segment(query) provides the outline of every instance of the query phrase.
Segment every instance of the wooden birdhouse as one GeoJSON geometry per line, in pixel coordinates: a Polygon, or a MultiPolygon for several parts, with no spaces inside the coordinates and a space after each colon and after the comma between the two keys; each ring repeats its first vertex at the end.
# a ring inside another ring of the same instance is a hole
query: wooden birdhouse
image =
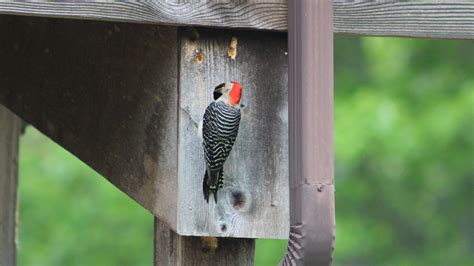
{"type": "Polygon", "coordinates": [[[285,34],[245,32],[238,31],[221,34],[214,30],[196,29],[192,32],[180,35],[180,42],[178,104],[178,148],[177,152],[178,206],[177,210],[178,221],[176,227],[178,233],[186,235],[205,235],[262,238],[286,238],[288,233],[288,130],[287,73],[286,38],[285,34]],[[202,147],[196,133],[195,121],[200,121],[207,106],[212,100],[213,87],[228,80],[239,81],[243,87],[243,93],[240,130],[231,154],[224,167],[224,188],[218,191],[218,204],[211,199],[208,205],[202,198],[202,180],[205,169],[202,147]]]}
{"type": "Polygon", "coordinates": [[[154,214],[158,219],[180,235],[207,236],[228,236],[244,238],[285,238],[288,234],[288,123],[286,34],[272,32],[220,31],[211,29],[129,24],[66,20],[59,22],[54,19],[10,17],[2,17],[1,29],[12,36],[1,44],[3,49],[15,49],[3,55],[3,60],[13,63],[2,70],[4,91],[0,97],[16,96],[7,99],[12,109],[23,114],[24,118],[88,164],[154,214]],[[204,199],[202,189],[205,166],[202,146],[197,135],[197,125],[212,97],[213,90],[216,85],[229,80],[239,81],[243,85],[242,115],[239,133],[232,152],[224,167],[225,174],[223,188],[219,190],[217,205],[212,199],[208,204],[204,199]],[[33,107],[43,111],[33,112],[21,111],[33,107]]]}

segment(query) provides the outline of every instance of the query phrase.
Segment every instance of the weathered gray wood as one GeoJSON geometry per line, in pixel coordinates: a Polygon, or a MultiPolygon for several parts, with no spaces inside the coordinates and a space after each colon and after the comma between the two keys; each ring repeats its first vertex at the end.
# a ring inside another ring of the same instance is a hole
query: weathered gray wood
{"type": "MultiPolygon", "coordinates": [[[[5,2],[0,3],[0,14],[9,14],[35,16],[43,16],[97,20],[124,21],[142,23],[154,23],[180,25],[196,25],[218,27],[232,27],[282,31],[287,30],[287,1],[282,0],[249,1],[175,1],[93,2],[37,2],[33,3],[5,2]]],[[[434,38],[461,39],[474,39],[474,2],[455,0],[450,1],[440,0],[429,0],[412,2],[404,1],[354,1],[334,0],[334,32],[348,34],[434,38]]]]}
{"type": "Polygon", "coordinates": [[[0,101],[97,171],[159,218],[176,232],[183,235],[244,237],[249,238],[286,238],[288,231],[287,79],[286,38],[285,33],[205,30],[190,32],[184,30],[178,35],[175,27],[11,16],[1,16],[0,29],[6,37],[0,40],[0,101]],[[244,86],[244,105],[241,128],[235,147],[225,167],[226,184],[219,194],[219,205],[205,203],[202,194],[202,181],[204,173],[204,158],[194,122],[200,120],[210,99],[214,86],[228,79],[239,80],[244,86]],[[235,60],[227,56],[232,37],[236,37],[237,47],[235,60]]]}
{"type": "Polygon", "coordinates": [[[17,186],[18,182],[17,178],[18,168],[18,149],[20,122],[17,116],[0,104],[0,265],[5,266],[16,265],[16,227],[17,205],[17,186]]]}
{"type": "Polygon", "coordinates": [[[334,32],[339,33],[361,35],[390,36],[417,37],[439,39],[474,39],[474,1],[443,1],[437,0],[421,1],[338,1],[334,1],[334,32]]]}
{"type": "Polygon", "coordinates": [[[177,81],[177,29],[173,27],[131,24],[9,16],[0,16],[0,58],[0,101],[20,116],[100,173],[116,186],[171,226],[176,226],[177,192],[177,81]]]}
{"type": "Polygon", "coordinates": [[[185,235],[203,235],[260,238],[286,238],[288,234],[288,120],[287,79],[288,75],[286,50],[287,46],[286,34],[280,33],[210,30],[200,29],[193,32],[185,31],[180,34],[181,52],[180,60],[179,121],[179,191],[180,197],[178,214],[180,223],[178,233],[185,235]],[[219,84],[231,80],[239,81],[243,87],[243,108],[238,136],[233,149],[224,167],[224,187],[218,191],[218,205],[214,203],[213,197],[206,204],[202,194],[202,182],[205,170],[205,163],[201,144],[197,136],[196,122],[201,120],[206,107],[212,100],[213,88],[219,84]],[[228,53],[232,40],[237,43],[235,60],[230,57],[228,53]]]}
{"type": "Polygon", "coordinates": [[[198,266],[205,265],[214,265],[218,266],[223,265],[230,266],[234,266],[254,265],[255,243],[255,239],[211,238],[180,236],[171,230],[157,219],[155,219],[155,235],[154,258],[154,265],[159,266],[173,266],[177,265],[182,266],[194,265],[198,266]]]}
{"type": "Polygon", "coordinates": [[[64,1],[56,2],[18,3],[7,2],[0,3],[0,13],[6,14],[47,16],[52,17],[120,21],[144,23],[153,23],[181,25],[221,26],[243,28],[268,29],[284,30],[286,26],[287,9],[286,1],[280,0],[248,1],[232,1],[228,0],[212,1],[182,1],[178,0],[164,1],[103,2],[68,2],[64,1]]]}

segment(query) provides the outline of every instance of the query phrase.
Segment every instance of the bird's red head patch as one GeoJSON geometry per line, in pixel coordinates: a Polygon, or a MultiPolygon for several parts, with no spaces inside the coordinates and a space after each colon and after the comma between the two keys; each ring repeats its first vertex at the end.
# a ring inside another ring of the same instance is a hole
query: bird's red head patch
{"type": "Polygon", "coordinates": [[[232,81],[232,88],[230,92],[229,93],[229,103],[233,106],[234,106],[240,103],[242,91],[242,85],[237,82],[232,81]]]}

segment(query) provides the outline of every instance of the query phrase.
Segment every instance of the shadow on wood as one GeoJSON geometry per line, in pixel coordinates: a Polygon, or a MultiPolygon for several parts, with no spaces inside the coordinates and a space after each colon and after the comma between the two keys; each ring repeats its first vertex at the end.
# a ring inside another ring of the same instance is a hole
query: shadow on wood
{"type": "Polygon", "coordinates": [[[198,29],[193,36],[175,27],[9,16],[0,16],[0,28],[5,37],[0,40],[0,102],[5,105],[101,174],[151,212],[178,234],[203,236],[207,235],[254,238],[286,238],[289,226],[288,215],[287,78],[286,33],[210,30],[198,29]],[[205,203],[202,194],[202,180],[204,173],[203,151],[197,137],[196,121],[200,120],[208,103],[214,86],[228,79],[240,80],[244,87],[244,109],[238,138],[230,157],[224,168],[226,173],[224,187],[219,194],[219,205],[205,203]],[[228,52],[233,36],[237,41],[235,59],[230,58],[228,52]]]}
{"type": "Polygon", "coordinates": [[[144,25],[8,16],[0,16],[0,29],[4,36],[0,41],[0,101],[16,113],[97,171],[157,216],[164,217],[170,226],[176,224],[177,188],[176,170],[177,116],[177,79],[176,28],[144,25]]]}

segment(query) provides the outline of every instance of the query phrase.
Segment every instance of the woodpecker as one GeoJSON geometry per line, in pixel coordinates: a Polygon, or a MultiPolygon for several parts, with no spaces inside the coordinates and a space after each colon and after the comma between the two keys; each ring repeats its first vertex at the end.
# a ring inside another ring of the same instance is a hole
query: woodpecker
{"type": "Polygon", "coordinates": [[[203,181],[203,192],[206,202],[209,202],[209,196],[211,191],[217,204],[217,190],[223,186],[223,166],[231,151],[237,136],[241,117],[240,107],[240,103],[242,92],[242,86],[237,82],[227,82],[219,85],[214,89],[213,95],[214,101],[207,107],[202,121],[199,125],[198,131],[200,135],[204,152],[206,163],[206,168],[203,181]]]}

